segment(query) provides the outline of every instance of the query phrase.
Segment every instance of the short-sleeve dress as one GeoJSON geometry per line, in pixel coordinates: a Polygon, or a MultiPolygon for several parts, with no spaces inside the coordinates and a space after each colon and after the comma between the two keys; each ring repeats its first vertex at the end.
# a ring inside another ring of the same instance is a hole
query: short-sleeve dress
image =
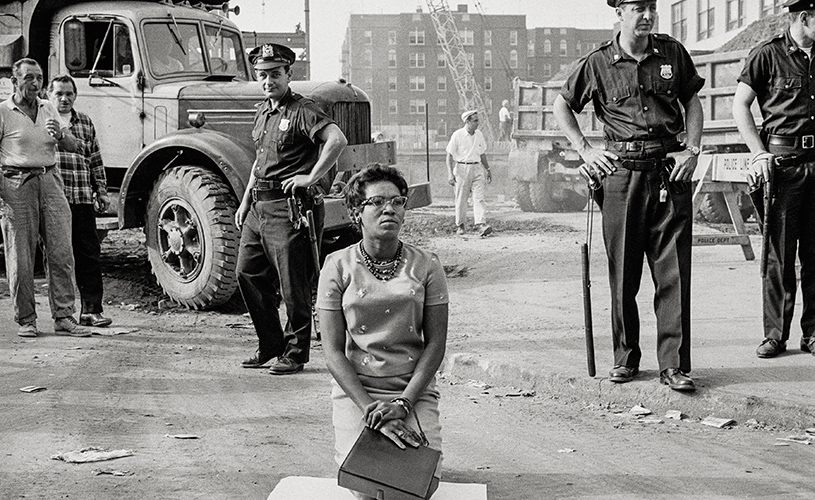
{"type": "MultiPolygon", "coordinates": [[[[345,352],[364,387],[374,399],[387,401],[401,395],[411,378],[416,365],[424,350],[423,325],[424,307],[448,304],[446,279],[442,265],[436,255],[409,244],[403,244],[402,257],[393,277],[387,281],[379,281],[365,266],[359,245],[354,245],[333,253],[327,257],[320,275],[316,307],[320,309],[342,311],[346,322],[346,337],[345,352]]],[[[332,380],[333,423],[335,430],[335,459],[340,465],[363,429],[362,412],[344,392],[336,381],[332,380]]],[[[413,404],[431,448],[441,450],[441,430],[438,407],[439,395],[434,379],[413,404]]],[[[417,431],[415,419],[409,417],[405,423],[417,431]]],[[[435,475],[440,477],[440,461],[435,475]]]]}

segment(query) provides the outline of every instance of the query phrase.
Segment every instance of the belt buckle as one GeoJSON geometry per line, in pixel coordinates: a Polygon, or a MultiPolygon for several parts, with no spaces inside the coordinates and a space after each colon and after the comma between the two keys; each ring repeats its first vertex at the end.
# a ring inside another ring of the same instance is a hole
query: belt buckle
{"type": "Polygon", "coordinates": [[[641,151],[643,148],[643,142],[641,141],[629,141],[631,142],[626,142],[626,148],[625,146],[626,151],[641,151]]]}
{"type": "Polygon", "coordinates": [[[804,149],[810,149],[815,148],[815,135],[806,135],[801,137],[802,147],[804,149]]]}

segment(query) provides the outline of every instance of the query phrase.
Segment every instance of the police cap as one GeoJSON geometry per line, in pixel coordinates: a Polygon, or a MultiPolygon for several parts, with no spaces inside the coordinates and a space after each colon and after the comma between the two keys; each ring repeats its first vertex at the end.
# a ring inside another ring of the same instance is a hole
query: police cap
{"type": "Polygon", "coordinates": [[[815,1],[811,0],[788,0],[784,3],[784,7],[787,7],[789,12],[797,12],[805,10],[811,10],[815,9],[815,1]]]}
{"type": "Polygon", "coordinates": [[[254,48],[249,54],[249,59],[256,70],[266,70],[293,64],[295,60],[295,53],[289,48],[280,44],[268,43],[254,48]]]}
{"type": "Polygon", "coordinates": [[[654,2],[657,0],[606,0],[608,5],[615,8],[618,7],[623,4],[628,3],[632,3],[649,2],[653,1],[654,2]]]}

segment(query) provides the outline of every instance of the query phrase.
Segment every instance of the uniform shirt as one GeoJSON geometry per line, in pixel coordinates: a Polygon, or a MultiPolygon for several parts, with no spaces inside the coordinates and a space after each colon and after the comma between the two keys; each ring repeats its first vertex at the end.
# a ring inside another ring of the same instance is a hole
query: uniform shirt
{"type": "Polygon", "coordinates": [[[502,122],[511,121],[511,115],[510,111],[506,108],[502,107],[499,112],[499,121],[502,122]]]}
{"type": "Polygon", "coordinates": [[[252,137],[255,143],[257,160],[255,175],[256,179],[275,180],[284,180],[298,174],[308,174],[318,160],[320,139],[316,136],[320,130],[334,122],[311,100],[289,90],[280,101],[278,107],[273,109],[269,98],[258,105],[252,137]]]}
{"type": "Polygon", "coordinates": [[[801,136],[815,133],[815,85],[812,80],[815,75],[808,52],[798,47],[789,31],[763,43],[753,49],[748,56],[738,81],[747,84],[756,94],[763,119],[763,132],[780,135],[801,136]]]}
{"type": "Polygon", "coordinates": [[[614,39],[605,43],[581,60],[578,66],[563,85],[560,93],[574,112],[580,113],[588,102],[592,102],[597,117],[604,125],[605,139],[613,141],[629,141],[668,138],[675,136],[684,130],[684,121],[680,103],[687,103],[704,85],[704,79],[699,76],[689,54],[679,42],[665,34],[650,34],[646,58],[639,62],[620,48],[618,34],[614,39]]]}
{"type": "Polygon", "coordinates": [[[73,153],[64,152],[57,146],[57,164],[64,182],[64,189],[66,197],[70,204],[93,204],[93,192],[106,192],[107,188],[105,171],[94,126],[89,116],[83,113],[71,110],[70,128],[71,132],[77,140],[77,151],[73,153]]]}
{"type": "Polygon", "coordinates": [[[445,272],[436,255],[408,244],[403,244],[401,261],[393,277],[387,281],[380,281],[367,269],[358,245],[353,245],[328,255],[320,275],[316,305],[318,309],[342,311],[346,325],[346,356],[358,374],[376,377],[390,377],[412,373],[424,349],[423,324],[425,307],[449,303],[445,272]]]}
{"type": "MultiPolygon", "coordinates": [[[[58,141],[49,134],[46,128],[46,120],[50,118],[59,120],[59,115],[56,109],[49,101],[37,98],[39,108],[35,122],[15,104],[12,96],[0,104],[0,165],[28,168],[33,167],[41,167],[54,165],[56,158],[56,148],[58,141]]],[[[67,130],[66,126],[63,131],[67,130]]]]}
{"type": "Polygon", "coordinates": [[[456,162],[480,162],[481,155],[485,153],[487,149],[485,140],[480,130],[476,129],[472,135],[467,132],[466,128],[463,127],[455,131],[452,135],[446,149],[447,153],[451,154],[453,158],[456,162]]]}

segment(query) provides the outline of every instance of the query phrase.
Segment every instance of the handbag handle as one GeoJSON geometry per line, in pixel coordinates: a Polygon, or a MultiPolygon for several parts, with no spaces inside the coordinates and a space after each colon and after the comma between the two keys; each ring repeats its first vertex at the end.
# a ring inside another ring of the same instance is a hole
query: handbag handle
{"type": "Polygon", "coordinates": [[[422,440],[422,444],[429,447],[429,443],[423,430],[416,411],[414,411],[413,405],[411,401],[407,398],[403,397],[398,397],[391,400],[391,402],[399,405],[403,407],[408,415],[408,416],[412,413],[416,421],[420,436],[422,440]]]}

